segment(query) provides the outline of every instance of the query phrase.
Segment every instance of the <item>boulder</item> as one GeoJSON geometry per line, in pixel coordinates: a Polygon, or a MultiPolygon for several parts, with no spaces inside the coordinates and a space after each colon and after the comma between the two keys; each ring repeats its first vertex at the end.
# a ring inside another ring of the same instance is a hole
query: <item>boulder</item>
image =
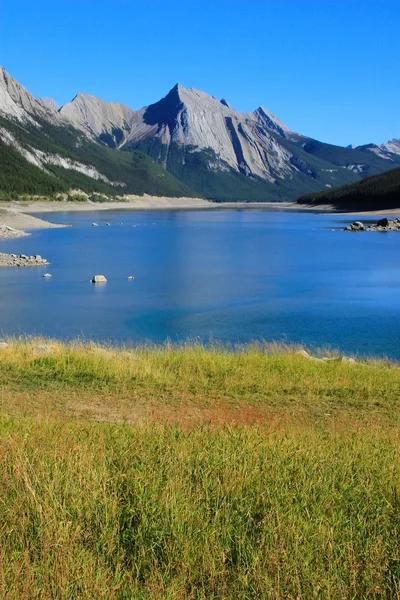
{"type": "Polygon", "coordinates": [[[387,227],[389,224],[389,219],[387,218],[383,218],[379,220],[378,219],[377,226],[380,227],[387,227]]]}
{"type": "Polygon", "coordinates": [[[364,225],[363,223],[359,221],[356,221],[350,225],[350,229],[353,231],[361,231],[365,229],[364,225]]]}
{"type": "Polygon", "coordinates": [[[104,275],[94,275],[91,281],[93,283],[104,283],[108,281],[104,275]]]}

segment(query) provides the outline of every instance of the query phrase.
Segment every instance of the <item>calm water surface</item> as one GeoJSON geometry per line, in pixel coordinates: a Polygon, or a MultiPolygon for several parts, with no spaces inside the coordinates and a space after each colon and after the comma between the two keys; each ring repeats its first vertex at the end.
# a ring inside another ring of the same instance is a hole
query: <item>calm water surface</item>
{"type": "Polygon", "coordinates": [[[400,233],[350,233],[339,230],[356,218],[337,215],[263,211],[258,210],[218,210],[204,211],[64,213],[44,216],[50,220],[72,225],[64,229],[35,231],[27,238],[0,241],[0,252],[39,254],[51,260],[51,267],[28,269],[0,269],[0,331],[4,334],[38,334],[65,339],[80,338],[125,343],[176,341],[199,337],[204,342],[214,339],[227,343],[281,340],[319,347],[326,346],[346,352],[377,355],[400,359],[400,233]],[[109,281],[102,285],[89,284],[89,279],[95,274],[104,274],[109,281]],[[54,274],[50,280],[41,277],[46,270],[54,274]],[[136,276],[134,281],[126,280],[129,275],[136,276]],[[93,221],[99,222],[99,227],[91,227],[93,221]]]}

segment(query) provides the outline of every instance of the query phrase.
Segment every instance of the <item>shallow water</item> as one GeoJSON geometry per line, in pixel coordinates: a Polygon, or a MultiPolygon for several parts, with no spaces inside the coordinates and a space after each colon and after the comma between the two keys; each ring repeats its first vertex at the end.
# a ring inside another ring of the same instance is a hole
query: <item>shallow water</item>
{"type": "Polygon", "coordinates": [[[31,237],[0,241],[0,252],[39,254],[51,260],[51,267],[24,269],[0,269],[0,330],[4,335],[36,334],[66,339],[79,338],[125,343],[176,341],[197,338],[206,343],[213,339],[226,343],[281,340],[313,347],[328,347],[349,353],[400,358],[400,233],[352,233],[339,230],[357,218],[335,215],[238,209],[234,210],[139,212],[60,213],[43,216],[49,220],[71,224],[69,228],[32,231],[31,237]],[[109,282],[93,285],[88,282],[94,274],[104,274],[109,282]],[[46,270],[54,275],[50,280],[41,277],[46,270]],[[133,281],[126,280],[129,275],[136,277],[133,281]],[[100,227],[90,226],[95,220],[100,227]]]}

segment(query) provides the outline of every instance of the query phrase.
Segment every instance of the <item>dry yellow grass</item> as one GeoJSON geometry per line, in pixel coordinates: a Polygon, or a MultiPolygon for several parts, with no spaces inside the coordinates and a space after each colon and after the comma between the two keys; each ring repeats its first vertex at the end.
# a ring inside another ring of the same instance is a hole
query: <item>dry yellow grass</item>
{"type": "Polygon", "coordinates": [[[154,599],[308,599],[400,598],[400,499],[399,409],[400,369],[380,361],[362,365],[311,361],[282,347],[237,348],[233,353],[217,347],[208,350],[200,346],[139,348],[131,351],[50,343],[51,353],[36,348],[43,340],[13,342],[0,352],[0,598],[154,599]]]}

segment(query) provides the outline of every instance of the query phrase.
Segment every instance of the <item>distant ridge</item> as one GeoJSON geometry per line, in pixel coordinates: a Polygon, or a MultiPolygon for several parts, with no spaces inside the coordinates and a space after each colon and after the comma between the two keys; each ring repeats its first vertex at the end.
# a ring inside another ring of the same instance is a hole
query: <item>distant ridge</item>
{"type": "Polygon", "coordinates": [[[354,184],[338,188],[317,194],[305,195],[298,200],[298,204],[308,204],[317,206],[322,205],[331,205],[338,209],[355,211],[360,210],[372,210],[399,209],[400,215],[400,168],[396,168],[387,172],[367,178],[354,184]]]}
{"type": "Polygon", "coordinates": [[[146,193],[167,196],[176,195],[205,197],[217,201],[269,201],[294,200],[301,195],[355,182],[364,177],[391,169],[400,164],[398,139],[378,147],[373,144],[352,149],[326,144],[294,132],[263,106],[249,113],[238,113],[225,98],[221,100],[202,91],[176,84],[165,97],[151,105],[135,110],[116,102],[107,102],[90,94],[78,93],[72,101],[59,108],[52,98],[37,99],[0,67],[0,138],[3,166],[0,172],[0,191],[13,191],[21,188],[18,180],[25,180],[24,189],[38,188],[41,179],[45,189],[55,190],[73,187],[110,193],[146,193]]]}

